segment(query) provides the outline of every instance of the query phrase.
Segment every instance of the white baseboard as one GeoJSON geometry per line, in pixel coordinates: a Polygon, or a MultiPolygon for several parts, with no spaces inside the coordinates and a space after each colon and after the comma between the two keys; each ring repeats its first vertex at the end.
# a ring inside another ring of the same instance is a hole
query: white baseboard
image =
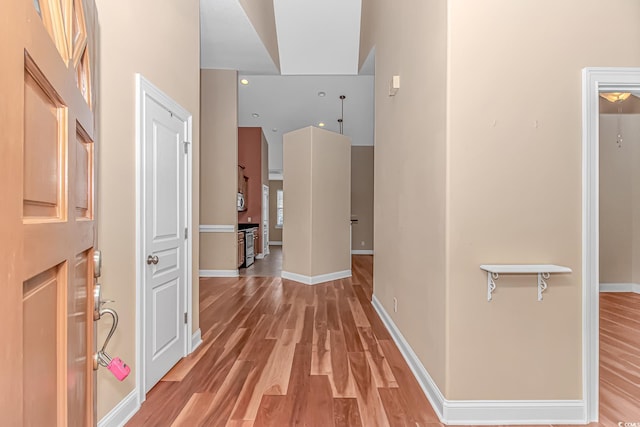
{"type": "Polygon", "coordinates": [[[282,246],[282,241],[269,241],[269,245],[272,246],[282,246]]]}
{"type": "Polygon", "coordinates": [[[307,276],[289,272],[285,271],[282,271],[281,276],[282,278],[299,282],[309,285],[313,285],[331,281],[351,277],[352,275],[351,269],[343,271],[314,276],[307,276]]]}
{"type": "Polygon", "coordinates": [[[446,400],[436,384],[422,364],[417,356],[375,295],[373,295],[372,304],[374,308],[390,333],[403,356],[417,380],[430,403],[440,419],[444,423],[444,402],[446,400]]]}
{"type": "Polygon", "coordinates": [[[97,427],[123,427],[133,416],[139,410],[140,406],[137,399],[137,390],[134,389],[119,403],[110,411],[97,423],[97,427]]]}
{"type": "Polygon", "coordinates": [[[202,330],[198,329],[192,334],[191,343],[191,348],[190,353],[191,353],[197,349],[203,342],[201,336],[201,331],[202,330]]]}
{"type": "Polygon", "coordinates": [[[239,270],[199,270],[199,276],[202,277],[206,278],[217,277],[239,277],[239,270]]]}
{"type": "Polygon", "coordinates": [[[631,292],[635,293],[640,294],[640,284],[634,283],[600,283],[599,288],[600,286],[600,292],[631,292]]]}
{"type": "Polygon", "coordinates": [[[374,251],[372,250],[351,250],[351,254],[354,255],[374,255],[374,251]]]}
{"type": "Polygon", "coordinates": [[[387,328],[421,387],[427,398],[431,403],[441,422],[452,425],[490,425],[513,424],[586,424],[586,406],[584,400],[544,400],[530,401],[508,400],[501,401],[493,400],[446,400],[443,395],[415,353],[375,295],[372,300],[373,306],[387,328]]]}

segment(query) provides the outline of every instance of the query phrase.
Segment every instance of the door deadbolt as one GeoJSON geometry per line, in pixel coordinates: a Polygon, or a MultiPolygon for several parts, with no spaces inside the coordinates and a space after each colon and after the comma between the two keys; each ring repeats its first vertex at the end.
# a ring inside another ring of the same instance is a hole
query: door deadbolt
{"type": "Polygon", "coordinates": [[[147,258],[147,264],[149,265],[153,264],[154,265],[158,264],[159,260],[158,256],[156,255],[149,255],[147,258]]]}

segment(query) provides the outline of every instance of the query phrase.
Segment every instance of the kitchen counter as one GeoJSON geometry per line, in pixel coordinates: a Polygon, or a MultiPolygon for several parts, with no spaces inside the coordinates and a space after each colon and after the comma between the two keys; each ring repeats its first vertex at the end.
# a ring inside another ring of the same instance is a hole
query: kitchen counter
{"type": "Polygon", "coordinates": [[[244,230],[252,228],[258,228],[260,224],[256,223],[239,223],[238,226],[238,230],[244,230]]]}

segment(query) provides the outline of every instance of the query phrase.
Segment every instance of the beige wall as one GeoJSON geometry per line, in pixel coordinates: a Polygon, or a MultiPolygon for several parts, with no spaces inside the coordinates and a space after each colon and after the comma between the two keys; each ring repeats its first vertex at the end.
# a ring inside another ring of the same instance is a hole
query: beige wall
{"type": "MultiPolygon", "coordinates": [[[[201,137],[201,159],[200,224],[207,225],[232,225],[237,228],[238,214],[236,206],[237,188],[238,143],[237,94],[237,71],[203,69],[200,76],[201,86],[201,114],[202,118],[201,137]]],[[[233,233],[200,233],[201,244],[200,251],[200,270],[237,270],[237,235],[233,233]]]]}
{"type": "Polygon", "coordinates": [[[374,244],[376,255],[374,259],[374,292],[441,390],[445,391],[445,183],[446,65],[447,5],[445,0],[426,1],[406,0],[399,8],[392,2],[381,0],[365,0],[362,6],[370,9],[367,13],[371,21],[362,25],[373,34],[364,34],[362,40],[373,40],[376,49],[375,68],[375,160],[374,244]],[[401,76],[401,88],[395,97],[388,97],[388,83],[395,73],[401,76]],[[393,297],[398,297],[398,313],[393,313],[393,297]]]}
{"type": "MultiPolygon", "coordinates": [[[[311,126],[312,161],[310,171],[312,175],[312,246],[311,277],[326,274],[351,270],[350,235],[351,185],[351,139],[343,135],[317,128],[311,126]]],[[[284,245],[283,251],[287,252],[291,249],[284,245]]],[[[289,180],[295,180],[296,176],[289,176],[289,180]]],[[[290,216],[295,213],[285,210],[290,216]]],[[[284,174],[288,173],[285,164],[284,174]]]]}
{"type": "Polygon", "coordinates": [[[613,2],[480,0],[409,1],[400,9],[382,0],[369,0],[367,31],[362,43],[373,38],[376,50],[375,265],[374,291],[447,399],[581,399],[581,202],[581,70],[588,66],[640,66],[640,50],[620,40],[640,40],[640,26],[630,24],[640,13],[640,3],[634,0],[613,2]],[[573,274],[553,276],[543,302],[536,301],[535,277],[501,277],[492,303],[486,302],[486,275],[478,267],[484,263],[555,263],[573,268],[573,274]],[[630,17],[615,33],[601,24],[602,16],[630,17]],[[393,74],[401,75],[401,87],[396,97],[388,97],[388,82],[393,74]],[[398,297],[398,314],[391,311],[393,295],[398,297]],[[414,266],[421,265],[419,280],[415,280],[414,266]]]}
{"type": "MultiPolygon", "coordinates": [[[[120,319],[119,327],[110,344],[110,354],[119,356],[133,368],[131,374],[122,384],[103,368],[98,372],[98,419],[100,419],[134,389],[136,372],[135,359],[136,272],[135,265],[135,215],[136,210],[135,175],[135,72],[141,74],[193,114],[193,225],[199,224],[198,189],[199,163],[199,2],[192,0],[181,2],[179,8],[172,1],[128,0],[96,0],[100,23],[99,108],[99,190],[98,201],[99,223],[99,246],[104,256],[102,284],[104,298],[116,300],[110,306],[118,311],[120,319]]],[[[198,329],[198,233],[193,233],[193,293],[194,297],[193,326],[198,329]]],[[[104,338],[110,322],[100,322],[99,338],[104,338]]]]}
{"type": "Polygon", "coordinates": [[[269,183],[269,239],[272,242],[282,242],[282,228],[276,228],[277,212],[277,190],[283,189],[283,180],[270,180],[269,183]]]}
{"type": "Polygon", "coordinates": [[[640,283],[640,261],[638,257],[640,253],[640,188],[640,173],[640,115],[600,114],[600,143],[599,147],[600,173],[600,283],[640,283]],[[617,145],[618,119],[623,140],[622,144],[617,145]]]}
{"type": "Polygon", "coordinates": [[[311,277],[350,270],[351,262],[349,243],[351,142],[348,137],[313,127],[308,127],[283,135],[284,199],[284,210],[286,217],[286,225],[283,230],[283,271],[311,277]]]}
{"type": "Polygon", "coordinates": [[[352,226],[352,249],[357,250],[373,250],[373,229],[374,183],[374,146],[351,146],[351,218],[359,221],[352,226]]]}
{"type": "Polygon", "coordinates": [[[303,128],[283,135],[283,163],[284,173],[291,178],[283,180],[284,209],[286,226],[282,228],[283,242],[283,265],[282,270],[307,276],[311,276],[311,243],[312,231],[310,226],[312,222],[311,196],[312,192],[312,178],[310,172],[312,149],[311,143],[307,143],[311,138],[311,128],[303,128]]]}
{"type": "Polygon", "coordinates": [[[629,23],[640,15],[640,2],[628,0],[614,2],[482,0],[478,1],[449,0],[449,4],[448,183],[448,376],[447,397],[451,399],[581,399],[582,205],[581,69],[588,66],[640,66],[640,25],[622,25],[614,32],[601,24],[603,16],[628,17],[629,23]],[[553,276],[543,302],[536,302],[534,277],[502,278],[492,303],[486,302],[486,275],[477,267],[483,263],[555,263],[573,268],[573,274],[553,276]],[[635,40],[635,48],[620,40],[635,40]],[[562,93],[562,101],[548,95],[562,93]]]}

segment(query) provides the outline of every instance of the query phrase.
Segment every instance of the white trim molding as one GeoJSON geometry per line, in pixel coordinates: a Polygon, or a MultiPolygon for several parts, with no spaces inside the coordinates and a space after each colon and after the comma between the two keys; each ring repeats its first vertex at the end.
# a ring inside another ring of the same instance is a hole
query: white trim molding
{"type": "Polygon", "coordinates": [[[205,278],[221,277],[232,278],[239,277],[239,270],[199,270],[199,276],[205,278]]]}
{"type": "Polygon", "coordinates": [[[374,255],[374,250],[351,250],[351,254],[354,255],[374,255]]]}
{"type": "Polygon", "coordinates": [[[269,245],[272,246],[282,246],[283,242],[281,241],[269,241],[269,245]]]}
{"type": "Polygon", "coordinates": [[[585,416],[585,405],[583,400],[544,400],[530,401],[508,400],[504,401],[494,400],[448,400],[444,397],[439,388],[380,302],[374,294],[372,301],[374,308],[389,331],[404,358],[434,409],[441,422],[451,425],[489,425],[512,424],[584,424],[585,416]]]}
{"type": "Polygon", "coordinates": [[[602,293],[612,292],[610,293],[628,292],[640,294],[640,284],[636,283],[600,283],[599,291],[602,293]]]}
{"type": "Polygon", "coordinates": [[[340,279],[347,278],[352,276],[352,270],[346,270],[344,271],[337,272],[314,276],[307,276],[289,272],[285,271],[282,271],[281,276],[282,278],[299,282],[305,284],[310,285],[314,285],[340,279]]]}
{"type": "Polygon", "coordinates": [[[138,402],[137,390],[135,388],[97,423],[97,427],[122,427],[138,412],[140,405],[138,402]]]}
{"type": "Polygon", "coordinates": [[[209,225],[201,224],[199,227],[199,231],[202,233],[233,233],[237,230],[234,224],[227,225],[209,225]]]}
{"type": "Polygon", "coordinates": [[[584,68],[582,74],[582,296],[582,324],[583,328],[582,345],[582,373],[583,395],[586,405],[586,422],[594,422],[598,421],[599,398],[599,243],[599,93],[604,92],[640,92],[640,68],[584,68]]]}
{"type": "Polygon", "coordinates": [[[201,336],[201,329],[199,328],[194,332],[193,333],[191,338],[191,342],[190,353],[191,353],[197,349],[203,342],[201,336]]]}

